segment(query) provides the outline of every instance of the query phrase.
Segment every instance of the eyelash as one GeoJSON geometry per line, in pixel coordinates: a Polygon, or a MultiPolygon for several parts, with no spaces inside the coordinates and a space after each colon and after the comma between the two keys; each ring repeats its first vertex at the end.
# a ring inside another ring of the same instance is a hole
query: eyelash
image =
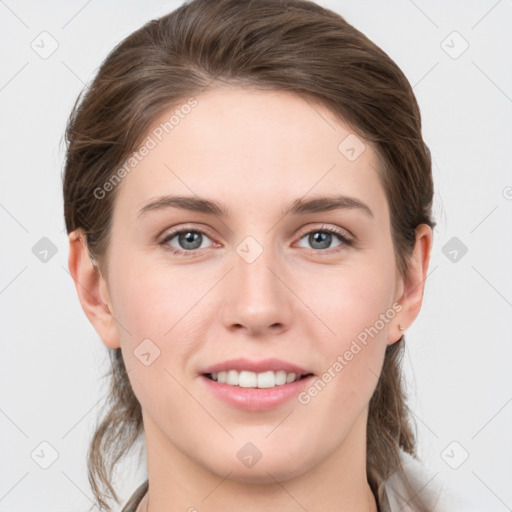
{"type": "MultiPolygon", "coordinates": [[[[350,239],[342,232],[332,227],[322,226],[323,227],[313,229],[302,233],[299,240],[312,233],[323,232],[336,235],[341,241],[340,245],[330,249],[310,249],[318,254],[327,253],[326,256],[332,254],[333,248],[335,252],[344,246],[355,247],[356,243],[354,239],[350,239]]],[[[192,232],[201,234],[211,238],[205,231],[195,228],[187,228],[185,227],[167,234],[159,244],[166,250],[170,251],[172,254],[188,256],[189,257],[193,257],[197,251],[202,249],[198,249],[188,250],[189,251],[174,248],[168,245],[168,242],[181,233],[192,232]]]]}

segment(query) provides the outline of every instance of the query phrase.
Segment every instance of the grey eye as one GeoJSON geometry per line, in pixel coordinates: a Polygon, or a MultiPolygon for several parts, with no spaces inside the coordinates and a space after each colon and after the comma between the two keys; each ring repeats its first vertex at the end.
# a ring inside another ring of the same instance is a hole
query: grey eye
{"type": "Polygon", "coordinates": [[[197,249],[201,246],[202,238],[202,234],[198,232],[194,231],[185,231],[178,234],[178,241],[181,248],[191,250],[197,249]]]}

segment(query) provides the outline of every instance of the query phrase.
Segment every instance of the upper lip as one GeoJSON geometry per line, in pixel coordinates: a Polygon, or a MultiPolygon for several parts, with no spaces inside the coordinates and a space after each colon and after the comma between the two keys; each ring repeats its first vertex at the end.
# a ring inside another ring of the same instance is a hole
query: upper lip
{"type": "Polygon", "coordinates": [[[202,374],[217,373],[223,371],[234,370],[241,371],[245,370],[257,373],[262,373],[268,371],[277,371],[281,370],[290,373],[295,373],[298,375],[306,375],[310,373],[309,371],[295,364],[279,359],[273,358],[258,360],[251,360],[244,358],[237,358],[218,363],[210,366],[201,371],[202,374]]]}

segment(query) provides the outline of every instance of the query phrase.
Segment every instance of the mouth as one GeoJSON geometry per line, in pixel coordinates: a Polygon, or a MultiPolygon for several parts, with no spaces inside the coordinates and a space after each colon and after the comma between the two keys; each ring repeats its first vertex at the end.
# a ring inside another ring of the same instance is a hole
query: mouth
{"type": "Polygon", "coordinates": [[[205,377],[213,381],[230,386],[234,386],[244,388],[254,388],[267,389],[282,386],[302,380],[313,375],[312,373],[306,373],[288,372],[285,370],[276,370],[278,371],[269,370],[262,372],[256,372],[248,370],[240,370],[231,369],[217,372],[203,373],[205,377]]]}
{"type": "Polygon", "coordinates": [[[274,358],[261,360],[238,358],[216,364],[202,369],[199,374],[206,390],[214,397],[234,408],[251,412],[259,412],[270,411],[286,404],[297,398],[298,394],[315,379],[314,374],[305,368],[284,360],[274,358]]]}

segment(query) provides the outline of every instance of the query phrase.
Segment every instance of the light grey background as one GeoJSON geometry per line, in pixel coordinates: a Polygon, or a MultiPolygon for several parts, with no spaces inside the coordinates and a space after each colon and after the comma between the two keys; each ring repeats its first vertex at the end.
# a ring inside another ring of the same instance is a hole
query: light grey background
{"type": "MultiPolygon", "coordinates": [[[[512,510],[512,437],[512,271],[512,173],[510,154],[512,135],[512,0],[451,1],[401,0],[388,1],[324,0],[320,4],[336,10],[387,52],[404,71],[415,90],[422,111],[425,139],[432,151],[436,192],[435,215],[438,221],[423,310],[406,335],[408,348],[404,364],[411,394],[410,406],[417,423],[420,453],[433,476],[488,511],[512,510]]],[[[61,179],[63,152],[61,142],[66,120],[80,90],[94,75],[103,59],[116,43],[150,19],[168,13],[181,2],[156,0],[47,2],[0,0],[0,31],[3,47],[0,74],[0,134],[2,261],[0,277],[0,304],[2,315],[0,423],[1,445],[0,511],[83,511],[91,508],[91,492],[86,475],[85,454],[105,389],[106,350],[81,310],[67,267],[68,249],[62,214],[61,179]],[[43,253],[46,236],[55,246],[56,255],[43,253]],[[53,449],[59,456],[47,470],[39,466],[52,462],[53,449]],[[53,44],[59,47],[48,57],[53,44]]],[[[125,466],[123,498],[127,497],[144,476],[143,467],[135,472],[133,461],[125,466]]]]}

